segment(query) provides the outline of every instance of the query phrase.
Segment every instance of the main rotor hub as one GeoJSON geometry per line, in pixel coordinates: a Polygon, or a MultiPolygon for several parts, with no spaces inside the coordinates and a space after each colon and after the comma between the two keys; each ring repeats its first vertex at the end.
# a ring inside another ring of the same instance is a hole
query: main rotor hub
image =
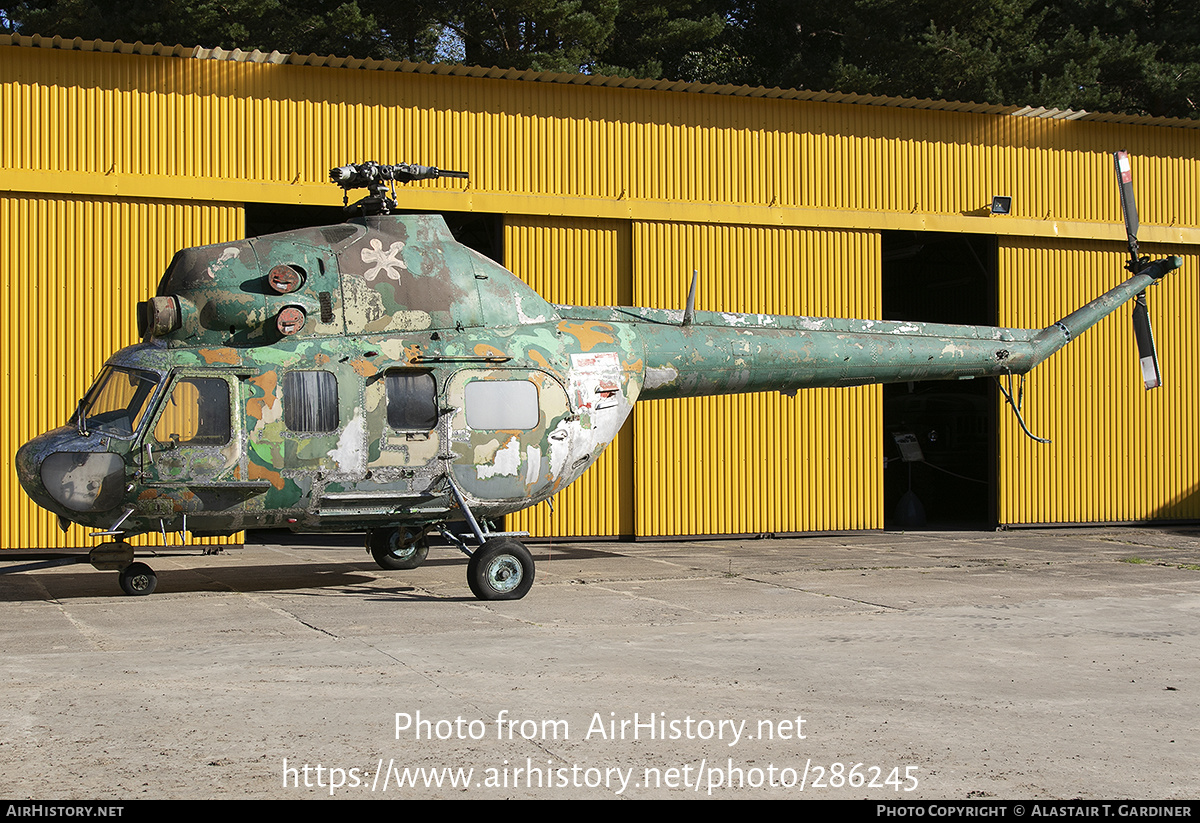
{"type": "Polygon", "coordinates": [[[394,184],[443,177],[467,179],[468,173],[411,164],[387,165],[369,161],[361,164],[352,164],[331,169],[329,173],[331,181],[344,189],[344,207],[346,212],[364,215],[387,214],[397,207],[394,184]],[[348,205],[348,191],[365,187],[370,193],[352,205],[348,205]]]}

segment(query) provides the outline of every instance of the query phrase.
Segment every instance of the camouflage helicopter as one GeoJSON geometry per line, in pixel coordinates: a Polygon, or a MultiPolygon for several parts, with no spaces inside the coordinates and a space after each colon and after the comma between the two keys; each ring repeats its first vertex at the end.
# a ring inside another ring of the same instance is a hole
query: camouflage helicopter
{"type": "Polygon", "coordinates": [[[488,521],[548,499],[580,476],[612,441],[638,400],[923,380],[1021,376],[1130,299],[1147,388],[1159,382],[1144,290],[1183,263],[1178,256],[1152,261],[1139,255],[1128,155],[1115,155],[1130,250],[1129,279],[1056,323],[1039,330],[695,311],[695,274],[684,310],[553,306],[502,266],[456,242],[440,215],[395,215],[394,183],[466,174],[421,166],[366,163],[332,169],[331,180],[345,190],[368,189],[344,223],[183,250],[176,254],[152,298],[137,307],[143,341],[112,355],[66,425],[30,440],[16,454],[19,480],[32,499],[58,516],[63,528],[75,521],[111,538],[86,556],[93,567],[119,571],[122,590],[135,595],[152,593],[157,578],[124,538],[155,530],[222,536],[249,529],[286,528],[299,532],[366,531],[367,549],[384,569],[412,569],[425,560],[429,538],[437,532],[469,555],[468,584],[484,600],[520,599],[534,582],[534,562],[516,533],[490,531],[488,521]]]}

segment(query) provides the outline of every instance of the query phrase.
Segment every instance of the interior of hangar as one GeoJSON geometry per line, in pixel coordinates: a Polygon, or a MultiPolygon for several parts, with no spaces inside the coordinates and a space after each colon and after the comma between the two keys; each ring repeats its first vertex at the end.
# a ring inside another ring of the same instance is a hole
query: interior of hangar
{"type": "Polygon", "coordinates": [[[583,478],[547,503],[508,518],[508,528],[543,536],[647,537],[781,534],[914,527],[905,494],[916,495],[925,524],[975,527],[1200,520],[1200,443],[1195,412],[1200,393],[1200,177],[1197,123],[1090,113],[489,69],[8,36],[0,39],[0,171],[0,271],[6,290],[5,394],[18,410],[0,426],[0,545],[15,549],[99,543],[76,526],[65,533],[23,496],[14,477],[13,454],[32,435],[64,423],[110,353],[138,340],[132,305],[148,297],[176,249],[337,220],[342,194],[327,182],[329,168],[353,161],[413,162],[469,172],[470,180],[417,183],[401,190],[401,209],[444,213],[460,240],[503,263],[555,303],[683,308],[693,270],[699,272],[696,309],[1045,327],[1121,280],[1126,253],[1110,152],[1132,153],[1145,253],[1182,255],[1185,268],[1151,290],[1149,303],[1165,386],[1143,391],[1127,312],[1122,310],[1032,373],[1020,388],[1022,422],[1045,443],[1029,438],[993,381],[875,386],[639,403],[621,435],[583,478]],[[1004,215],[989,208],[997,196],[1012,198],[1004,215]]]}

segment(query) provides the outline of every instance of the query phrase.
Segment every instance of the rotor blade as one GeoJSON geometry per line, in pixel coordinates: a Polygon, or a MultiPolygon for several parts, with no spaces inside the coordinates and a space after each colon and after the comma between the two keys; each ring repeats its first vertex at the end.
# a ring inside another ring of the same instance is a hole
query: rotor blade
{"type": "Polygon", "coordinates": [[[1138,264],[1138,247],[1137,236],[1139,225],[1137,208],[1132,183],[1131,163],[1128,152],[1124,151],[1114,152],[1114,157],[1118,180],[1121,206],[1125,224],[1131,260],[1134,266],[1138,264]]]}
{"type": "Polygon", "coordinates": [[[1147,390],[1153,389],[1161,386],[1161,377],[1153,335],[1147,309],[1146,295],[1143,291],[1135,298],[1133,316],[1134,333],[1137,346],[1140,366],[1144,383],[1147,390]]]}

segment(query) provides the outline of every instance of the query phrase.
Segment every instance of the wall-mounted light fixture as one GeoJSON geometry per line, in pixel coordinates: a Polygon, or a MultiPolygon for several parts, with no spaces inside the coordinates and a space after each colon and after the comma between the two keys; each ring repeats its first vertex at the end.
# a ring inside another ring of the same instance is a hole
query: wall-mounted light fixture
{"type": "Polygon", "coordinates": [[[991,204],[991,214],[996,215],[1007,215],[1011,213],[1012,199],[1010,196],[993,196],[991,204]]]}

